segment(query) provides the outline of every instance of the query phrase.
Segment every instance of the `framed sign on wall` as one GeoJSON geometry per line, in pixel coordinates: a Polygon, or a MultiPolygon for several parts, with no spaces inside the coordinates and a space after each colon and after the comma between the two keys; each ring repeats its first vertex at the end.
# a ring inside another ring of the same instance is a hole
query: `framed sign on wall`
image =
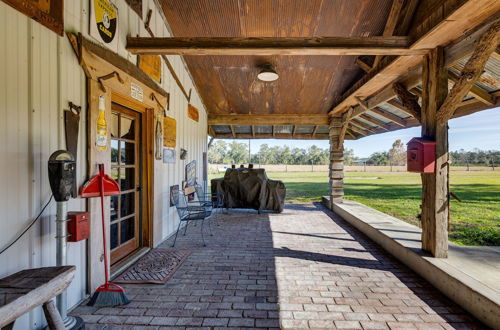
{"type": "Polygon", "coordinates": [[[161,59],[160,55],[138,55],[138,65],[141,70],[147,74],[151,78],[159,83],[161,83],[162,68],[161,59]]]}
{"type": "Polygon", "coordinates": [[[163,145],[164,147],[175,148],[176,146],[176,120],[172,118],[168,117],[164,117],[163,122],[163,145]]]}
{"type": "Polygon", "coordinates": [[[197,122],[199,121],[199,110],[195,107],[190,104],[188,104],[188,117],[193,120],[197,122]]]}
{"type": "Polygon", "coordinates": [[[99,42],[105,45],[114,52],[118,52],[118,10],[114,3],[109,0],[90,0],[90,25],[89,32],[92,37],[99,42]]]}
{"type": "Polygon", "coordinates": [[[24,0],[2,0],[15,9],[60,35],[61,37],[64,32],[64,19],[63,10],[64,8],[62,0],[32,0],[28,1],[24,0]]]}

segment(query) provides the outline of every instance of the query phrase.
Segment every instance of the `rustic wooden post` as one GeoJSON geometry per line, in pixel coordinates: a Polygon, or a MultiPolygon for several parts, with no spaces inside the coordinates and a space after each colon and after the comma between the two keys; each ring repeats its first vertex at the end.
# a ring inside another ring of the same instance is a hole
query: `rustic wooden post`
{"type": "Polygon", "coordinates": [[[343,120],[342,116],[335,116],[330,119],[329,131],[330,151],[329,177],[330,187],[330,209],[332,209],[334,203],[342,203],[344,194],[343,183],[344,173],[343,140],[342,134],[343,120]]]}
{"type": "Polygon", "coordinates": [[[435,257],[446,258],[448,251],[449,192],[449,166],[448,143],[448,129],[447,122],[438,125],[437,116],[438,110],[446,98],[448,89],[447,73],[444,64],[444,55],[443,48],[439,47],[434,49],[424,57],[422,76],[423,89],[422,94],[422,137],[436,141],[436,162],[435,173],[422,174],[422,214],[421,218],[422,228],[422,249],[428,251],[435,257]]]}

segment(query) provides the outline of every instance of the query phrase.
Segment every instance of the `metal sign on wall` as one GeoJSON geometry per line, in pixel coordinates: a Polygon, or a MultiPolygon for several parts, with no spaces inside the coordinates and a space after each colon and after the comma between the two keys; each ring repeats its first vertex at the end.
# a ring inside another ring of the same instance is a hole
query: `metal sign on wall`
{"type": "Polygon", "coordinates": [[[53,31],[62,36],[64,32],[63,0],[32,0],[28,1],[24,0],[2,0],[15,9],[33,19],[53,31]]]}
{"type": "Polygon", "coordinates": [[[101,43],[105,44],[109,48],[115,52],[119,51],[118,50],[118,10],[114,3],[109,0],[90,0],[90,30],[89,32],[92,37],[101,43]]]}
{"type": "Polygon", "coordinates": [[[175,148],[176,146],[176,120],[172,118],[168,117],[164,117],[163,122],[163,145],[164,147],[175,148]]]}
{"type": "Polygon", "coordinates": [[[199,110],[195,107],[190,104],[188,104],[188,117],[193,120],[197,122],[199,121],[199,110]]]}
{"type": "Polygon", "coordinates": [[[138,65],[141,70],[147,74],[151,78],[161,84],[162,67],[161,58],[159,55],[138,55],[138,65]]]}

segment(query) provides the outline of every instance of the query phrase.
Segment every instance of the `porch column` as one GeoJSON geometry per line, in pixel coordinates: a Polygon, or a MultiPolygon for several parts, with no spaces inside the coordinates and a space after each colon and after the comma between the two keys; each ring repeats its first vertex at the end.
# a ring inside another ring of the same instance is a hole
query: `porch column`
{"type": "Polygon", "coordinates": [[[423,88],[422,95],[422,137],[427,138],[436,142],[436,157],[435,173],[422,174],[422,211],[421,215],[422,233],[422,249],[428,251],[435,257],[446,258],[448,251],[449,192],[449,166],[448,143],[448,130],[447,121],[443,124],[439,124],[437,118],[438,110],[446,98],[448,90],[447,74],[444,63],[444,55],[443,48],[438,47],[425,56],[423,61],[422,84],[423,88]]]}
{"type": "Polygon", "coordinates": [[[329,131],[330,153],[329,175],[330,191],[330,209],[333,209],[333,203],[343,203],[344,189],[343,179],[344,177],[344,165],[343,163],[344,159],[343,152],[344,150],[342,132],[343,120],[342,116],[336,116],[330,118],[329,131]]]}

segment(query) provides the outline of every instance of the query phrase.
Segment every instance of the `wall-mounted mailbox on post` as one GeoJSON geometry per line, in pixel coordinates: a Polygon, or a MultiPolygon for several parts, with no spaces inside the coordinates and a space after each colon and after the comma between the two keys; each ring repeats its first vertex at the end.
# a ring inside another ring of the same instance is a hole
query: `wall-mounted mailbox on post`
{"type": "Polygon", "coordinates": [[[435,173],[435,154],[436,142],[422,138],[412,138],[407,144],[407,172],[424,173],[435,173]]]}

